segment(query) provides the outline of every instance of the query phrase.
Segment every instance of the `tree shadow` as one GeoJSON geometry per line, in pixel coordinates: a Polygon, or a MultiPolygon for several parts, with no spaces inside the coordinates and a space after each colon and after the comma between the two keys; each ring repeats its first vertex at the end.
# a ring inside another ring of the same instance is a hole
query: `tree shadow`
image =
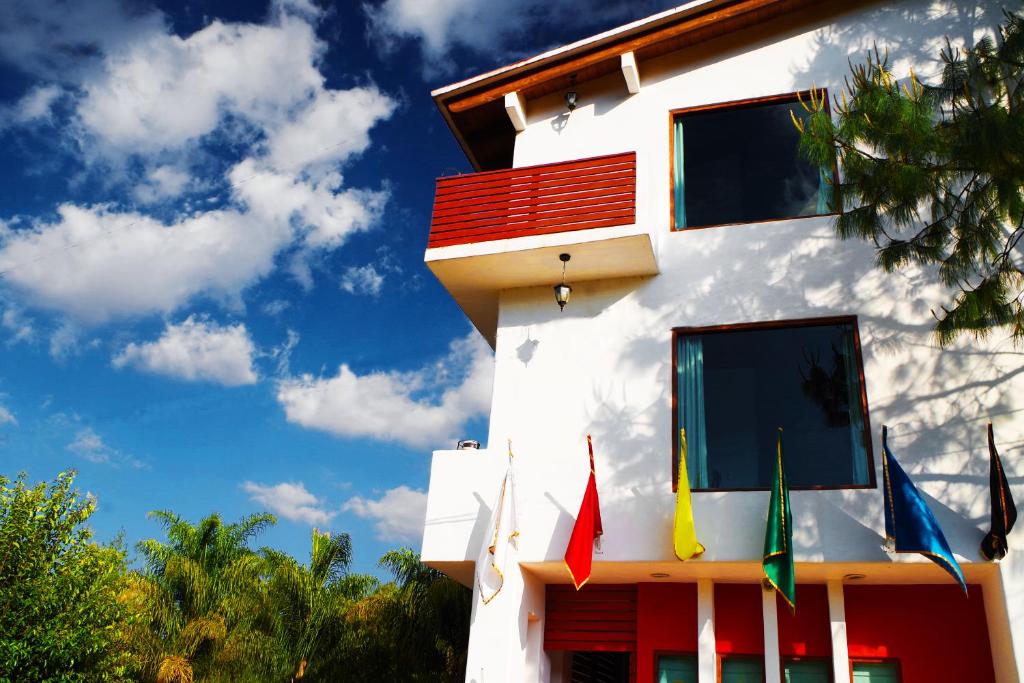
{"type": "MultiPolygon", "coordinates": [[[[998,335],[984,341],[964,339],[940,350],[932,336],[932,311],[949,296],[939,285],[934,269],[913,268],[887,275],[876,268],[873,246],[857,240],[838,241],[828,216],[670,233],[661,198],[648,200],[661,276],[574,284],[573,300],[560,315],[545,287],[503,293],[498,355],[516,354],[504,382],[509,394],[491,420],[496,430],[509,432],[536,456],[534,481],[542,483],[546,499],[536,519],[546,537],[545,560],[560,560],[583,489],[560,479],[569,461],[576,472],[581,435],[591,432],[598,454],[597,477],[606,519],[603,560],[671,558],[672,468],[672,328],[844,315],[858,316],[877,483],[882,482],[880,429],[888,424],[892,449],[943,525],[955,554],[977,562],[977,547],[987,523],[988,473],[985,422],[992,418],[1004,466],[1019,500],[1024,499],[1023,430],[1018,428],[1024,354],[998,335]],[[651,532],[630,533],[638,523],[651,532]]],[[[973,43],[979,31],[995,28],[1003,17],[994,3],[959,4],[939,12],[931,3],[829,3],[784,21],[772,20],[724,40],[706,43],[661,61],[644,73],[645,85],[814,29],[828,13],[846,12],[841,19],[819,31],[787,68],[793,91],[822,85],[837,95],[849,66],[873,47],[889,52],[896,75],[907,75],[911,65],[926,78],[946,41],[973,43]]],[[[795,543],[799,561],[885,561],[881,490],[873,489],[794,492],[795,543]]],[[[697,528],[713,534],[706,560],[760,560],[766,493],[694,493],[697,528]]],[[[662,198],[660,184],[650,192],[662,198]]]]}

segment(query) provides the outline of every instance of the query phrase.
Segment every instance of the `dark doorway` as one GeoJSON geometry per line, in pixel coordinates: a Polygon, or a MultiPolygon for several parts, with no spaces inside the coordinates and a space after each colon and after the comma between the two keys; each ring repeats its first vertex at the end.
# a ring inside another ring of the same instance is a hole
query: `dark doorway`
{"type": "Polygon", "coordinates": [[[571,652],[571,683],[630,683],[630,652],[571,652]]]}

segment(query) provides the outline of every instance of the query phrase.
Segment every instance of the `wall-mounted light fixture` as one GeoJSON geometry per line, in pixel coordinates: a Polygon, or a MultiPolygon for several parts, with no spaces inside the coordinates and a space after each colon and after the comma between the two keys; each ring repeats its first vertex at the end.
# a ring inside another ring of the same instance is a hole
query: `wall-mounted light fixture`
{"type": "Polygon", "coordinates": [[[553,287],[555,295],[556,301],[560,307],[560,311],[564,310],[564,306],[568,303],[572,290],[571,286],[565,283],[565,275],[566,265],[571,257],[569,253],[562,253],[558,256],[562,264],[562,278],[561,283],[553,287]]]}
{"type": "Polygon", "coordinates": [[[576,90],[576,74],[570,75],[569,87],[565,95],[566,106],[567,106],[569,113],[573,112],[577,105],[578,94],[576,90]]]}

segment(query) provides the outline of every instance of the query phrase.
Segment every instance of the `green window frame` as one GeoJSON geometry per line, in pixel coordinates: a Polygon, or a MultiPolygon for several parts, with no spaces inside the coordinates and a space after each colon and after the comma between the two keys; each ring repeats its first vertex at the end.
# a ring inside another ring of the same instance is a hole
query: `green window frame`
{"type": "Polygon", "coordinates": [[[851,662],[852,683],[901,683],[902,677],[898,659],[879,659],[877,660],[855,660],[851,662]]]}
{"type": "Polygon", "coordinates": [[[698,662],[696,654],[673,654],[658,654],[656,661],[656,683],[698,683],[698,662]]]}
{"type": "Polygon", "coordinates": [[[719,657],[719,683],[763,683],[765,679],[764,661],[762,656],[736,655],[728,655],[719,657]]]}
{"type": "Polygon", "coordinates": [[[784,658],[783,663],[783,683],[832,683],[832,660],[825,658],[784,658]]]}

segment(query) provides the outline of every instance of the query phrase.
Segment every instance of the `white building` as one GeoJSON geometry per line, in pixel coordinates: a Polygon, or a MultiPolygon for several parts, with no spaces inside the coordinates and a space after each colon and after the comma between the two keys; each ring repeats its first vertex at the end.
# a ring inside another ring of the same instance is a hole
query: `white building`
{"type": "Polygon", "coordinates": [[[479,173],[440,179],[426,262],[497,353],[487,449],[434,452],[421,558],[469,586],[506,461],[506,439],[514,445],[520,534],[518,551],[495,600],[474,605],[466,681],[475,681],[770,681],[1018,681],[1024,668],[1024,531],[1010,535],[1011,551],[1001,563],[983,561],[977,549],[990,519],[985,423],[991,419],[1016,500],[1023,501],[1024,355],[1002,338],[937,347],[930,311],[946,297],[929,273],[884,274],[875,268],[872,245],[835,238],[817,174],[796,158],[789,114],[796,93],[818,86],[838,94],[850,69],[874,44],[889,51],[895,73],[934,77],[945,40],[969,45],[1003,20],[999,4],[943,1],[700,0],[435,92],[435,101],[479,173]],[[881,548],[884,535],[880,432],[888,424],[891,449],[927,499],[971,585],[967,598],[946,573],[920,555],[889,555],[881,548]],[[783,426],[792,500],[798,598],[796,617],[759,584],[775,427],[783,426]],[[562,561],[588,474],[585,439],[592,433],[605,533],[590,582],[577,594],[562,561]],[[695,523],[707,553],[684,564],[674,558],[671,540],[676,429],[686,425],[695,523]],[[573,297],[561,313],[551,290],[562,278],[562,253],[573,297]],[[577,92],[575,111],[566,109],[569,90],[577,92]]]}

